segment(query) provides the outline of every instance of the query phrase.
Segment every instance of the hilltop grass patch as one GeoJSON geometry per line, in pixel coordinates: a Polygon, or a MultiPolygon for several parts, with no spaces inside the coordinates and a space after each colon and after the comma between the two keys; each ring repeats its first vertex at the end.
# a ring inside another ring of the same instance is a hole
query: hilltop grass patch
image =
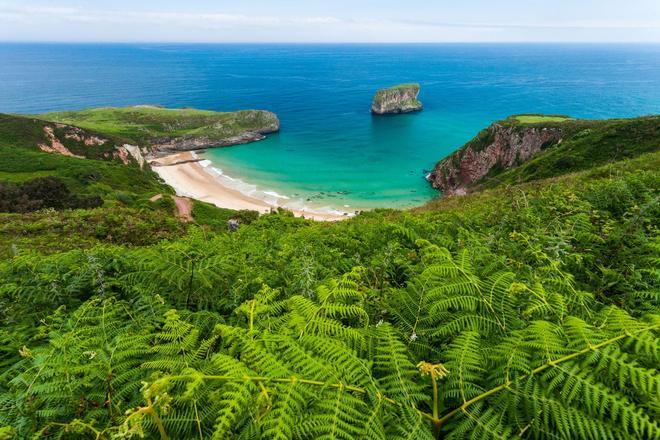
{"type": "Polygon", "coordinates": [[[517,122],[524,124],[533,124],[555,122],[564,122],[572,119],[572,118],[564,116],[535,115],[518,115],[513,117],[517,122]]]}

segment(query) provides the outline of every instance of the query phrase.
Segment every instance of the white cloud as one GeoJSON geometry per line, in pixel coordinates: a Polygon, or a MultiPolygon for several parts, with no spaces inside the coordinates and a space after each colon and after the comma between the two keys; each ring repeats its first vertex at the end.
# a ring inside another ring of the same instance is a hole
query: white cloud
{"type": "Polygon", "coordinates": [[[338,17],[296,17],[284,18],[276,16],[251,16],[239,14],[170,12],[100,10],[64,7],[16,6],[0,3],[0,18],[9,20],[16,19],[26,22],[46,19],[50,21],[55,21],[79,23],[96,23],[125,24],[129,23],[156,24],[197,25],[201,24],[212,25],[252,25],[256,26],[294,24],[329,24],[342,22],[338,17]]]}
{"type": "Polygon", "coordinates": [[[576,34],[581,41],[603,41],[613,35],[622,40],[660,40],[660,22],[639,22],[565,21],[559,22],[498,22],[490,23],[448,22],[429,20],[418,20],[402,17],[394,19],[376,18],[347,18],[332,16],[251,15],[231,13],[164,12],[151,10],[119,10],[76,7],[56,7],[25,3],[19,4],[0,1],[0,39],[26,39],[106,41],[362,41],[550,41],[572,40],[576,34]]]}

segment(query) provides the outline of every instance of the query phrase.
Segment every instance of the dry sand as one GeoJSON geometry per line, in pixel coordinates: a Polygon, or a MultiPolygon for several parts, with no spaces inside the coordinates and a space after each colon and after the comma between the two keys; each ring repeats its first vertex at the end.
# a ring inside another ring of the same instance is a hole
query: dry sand
{"type": "MultiPolygon", "coordinates": [[[[249,196],[229,187],[225,186],[202,166],[192,152],[182,152],[153,160],[150,163],[154,171],[169,185],[175,189],[177,195],[188,197],[210,203],[222,208],[237,210],[252,210],[267,213],[278,207],[263,200],[249,196]]],[[[291,210],[295,216],[308,218],[320,221],[335,221],[347,219],[349,215],[322,212],[307,210],[291,210]]]]}

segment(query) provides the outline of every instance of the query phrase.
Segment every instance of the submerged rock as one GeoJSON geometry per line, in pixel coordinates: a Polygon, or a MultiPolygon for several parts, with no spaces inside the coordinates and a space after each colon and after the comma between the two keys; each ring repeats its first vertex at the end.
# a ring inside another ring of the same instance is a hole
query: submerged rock
{"type": "Polygon", "coordinates": [[[422,110],[423,106],[421,102],[417,99],[420,92],[420,84],[402,84],[390,88],[377,91],[372,103],[371,112],[378,115],[387,114],[394,114],[414,112],[422,110]]]}

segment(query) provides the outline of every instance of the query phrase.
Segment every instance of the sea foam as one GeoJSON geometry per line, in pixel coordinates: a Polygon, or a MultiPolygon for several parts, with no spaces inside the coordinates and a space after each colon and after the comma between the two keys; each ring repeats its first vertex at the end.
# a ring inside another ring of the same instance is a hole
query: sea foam
{"type": "MultiPolygon", "coordinates": [[[[330,206],[315,206],[305,203],[303,198],[292,198],[288,196],[271,189],[260,189],[256,185],[246,182],[240,178],[229,176],[220,168],[214,165],[213,161],[206,159],[197,162],[203,167],[204,171],[208,173],[223,186],[230,189],[241,193],[249,197],[263,201],[276,208],[279,207],[298,211],[312,215],[315,214],[328,214],[347,217],[354,216],[354,213],[345,212],[330,206]]],[[[199,159],[198,153],[193,153],[194,159],[199,159]]]]}

